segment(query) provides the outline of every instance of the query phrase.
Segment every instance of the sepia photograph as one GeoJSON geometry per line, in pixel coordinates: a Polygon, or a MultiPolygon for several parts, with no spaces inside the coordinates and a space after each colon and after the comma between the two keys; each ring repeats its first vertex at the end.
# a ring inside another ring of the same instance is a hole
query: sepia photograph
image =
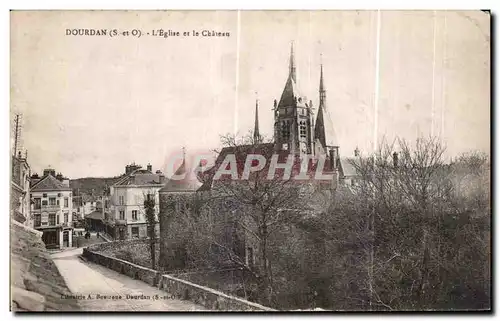
{"type": "Polygon", "coordinates": [[[480,312],[492,312],[491,83],[491,11],[484,10],[10,10],[10,24],[10,186],[10,312],[224,312],[229,311],[264,312],[480,312]]]}

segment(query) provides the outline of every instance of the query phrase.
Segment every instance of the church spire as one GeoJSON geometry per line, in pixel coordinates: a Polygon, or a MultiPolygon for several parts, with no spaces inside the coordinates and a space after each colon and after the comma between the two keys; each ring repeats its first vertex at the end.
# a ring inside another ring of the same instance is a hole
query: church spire
{"type": "Polygon", "coordinates": [[[258,111],[258,99],[256,99],[255,112],[255,120],[253,138],[254,136],[254,143],[260,143],[261,138],[259,130],[259,126],[258,111]]]}
{"type": "Polygon", "coordinates": [[[321,108],[322,107],[325,108],[326,100],[326,90],[324,85],[323,72],[323,65],[321,60],[320,71],[320,77],[319,92],[320,100],[319,104],[321,108]]]}
{"type": "Polygon", "coordinates": [[[296,70],[294,54],[293,41],[291,44],[290,60],[289,67],[289,75],[295,83],[296,81],[296,70]]]}

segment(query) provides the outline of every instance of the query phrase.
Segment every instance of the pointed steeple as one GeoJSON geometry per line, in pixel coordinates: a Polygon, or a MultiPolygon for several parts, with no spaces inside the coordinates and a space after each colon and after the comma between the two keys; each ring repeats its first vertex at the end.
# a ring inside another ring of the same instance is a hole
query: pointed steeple
{"type": "Polygon", "coordinates": [[[259,128],[258,109],[258,99],[256,99],[255,112],[255,120],[253,137],[254,139],[254,143],[260,143],[261,138],[260,135],[259,128]]]}
{"type": "Polygon", "coordinates": [[[315,131],[315,138],[319,140],[319,141],[324,149],[328,146],[337,146],[336,137],[332,122],[331,117],[326,107],[326,91],[324,83],[323,70],[323,65],[321,62],[320,73],[319,96],[319,104],[315,126],[314,133],[315,131]]]}
{"type": "Polygon", "coordinates": [[[291,44],[290,60],[289,65],[289,76],[295,83],[296,81],[296,70],[294,54],[293,41],[291,44]]]}
{"type": "Polygon", "coordinates": [[[320,98],[319,105],[324,108],[326,103],[326,90],[324,85],[323,72],[323,65],[321,61],[320,71],[320,75],[319,94],[320,98]]]}

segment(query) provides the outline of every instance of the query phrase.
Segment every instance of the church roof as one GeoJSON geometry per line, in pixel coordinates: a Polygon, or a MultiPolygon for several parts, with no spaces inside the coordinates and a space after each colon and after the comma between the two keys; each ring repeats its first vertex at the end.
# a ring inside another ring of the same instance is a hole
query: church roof
{"type": "Polygon", "coordinates": [[[296,72],[295,61],[293,50],[293,45],[292,43],[290,55],[289,70],[289,74],[283,91],[279,102],[278,107],[284,107],[293,106],[306,107],[307,97],[303,96],[297,84],[296,72]]]}
{"type": "Polygon", "coordinates": [[[71,188],[66,186],[61,182],[51,175],[49,174],[44,177],[43,177],[34,184],[30,189],[32,192],[47,191],[69,191],[73,190],[71,188]]]}
{"type": "Polygon", "coordinates": [[[339,146],[335,131],[333,126],[332,119],[328,110],[324,105],[319,105],[318,112],[315,125],[315,135],[320,141],[323,147],[328,146],[339,146]]]}
{"type": "Polygon", "coordinates": [[[359,164],[359,160],[358,160],[354,158],[341,158],[340,160],[340,164],[342,172],[344,177],[348,177],[357,176],[358,174],[356,168],[353,164],[353,161],[355,164],[359,164]]]}
{"type": "Polygon", "coordinates": [[[202,184],[195,175],[191,175],[187,170],[185,161],[184,160],[174,174],[176,176],[184,175],[183,179],[170,179],[164,187],[159,190],[159,193],[180,192],[194,192],[198,190],[202,185],[202,184]]]}
{"type": "Polygon", "coordinates": [[[296,105],[300,107],[306,107],[307,98],[301,94],[301,93],[296,82],[289,76],[286,83],[279,102],[278,107],[283,107],[294,106],[296,105]]]}
{"type": "MultiPolygon", "coordinates": [[[[204,182],[198,191],[208,191],[214,186],[214,176],[221,166],[228,155],[232,154],[235,155],[238,177],[240,178],[243,172],[246,161],[248,155],[262,155],[266,159],[266,163],[263,169],[257,172],[252,172],[249,177],[250,182],[258,175],[265,180],[267,176],[271,162],[270,161],[273,155],[278,155],[277,162],[281,164],[286,163],[287,158],[290,154],[290,150],[280,150],[276,151],[274,143],[261,143],[261,144],[233,146],[223,148],[217,158],[213,167],[204,173],[204,182]]],[[[292,167],[291,176],[292,179],[301,172],[301,162],[298,156],[295,154],[295,160],[292,167]]],[[[316,167],[318,163],[311,160],[306,174],[313,178],[316,172],[316,167]]],[[[232,178],[228,174],[224,174],[216,181],[230,181],[232,178]]],[[[278,170],[275,173],[275,179],[279,179],[285,172],[278,170]]],[[[326,169],[330,168],[330,161],[326,159],[324,166],[326,173],[330,172],[326,169]]],[[[297,182],[305,182],[302,180],[297,180],[297,182]]]]}

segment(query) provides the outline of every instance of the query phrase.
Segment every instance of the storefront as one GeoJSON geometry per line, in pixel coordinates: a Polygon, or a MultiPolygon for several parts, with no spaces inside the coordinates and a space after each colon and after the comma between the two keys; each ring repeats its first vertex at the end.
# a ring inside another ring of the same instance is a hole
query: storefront
{"type": "Polygon", "coordinates": [[[46,228],[37,229],[43,232],[42,239],[47,249],[60,249],[65,248],[72,247],[72,228],[52,227],[46,228]]]}

